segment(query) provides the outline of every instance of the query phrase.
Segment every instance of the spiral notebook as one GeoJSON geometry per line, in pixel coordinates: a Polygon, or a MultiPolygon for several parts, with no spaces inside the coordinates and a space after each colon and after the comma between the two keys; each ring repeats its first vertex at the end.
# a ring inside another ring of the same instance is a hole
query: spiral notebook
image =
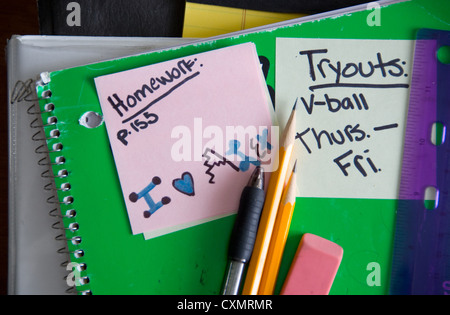
{"type": "Polygon", "coordinates": [[[16,35],[10,38],[7,45],[9,108],[9,135],[10,139],[9,166],[10,173],[8,188],[9,192],[8,229],[8,294],[39,294],[64,294],[69,288],[63,279],[68,273],[64,264],[68,259],[68,255],[62,252],[67,246],[64,241],[58,239],[61,225],[55,225],[60,219],[57,211],[50,211],[56,208],[51,197],[56,193],[50,188],[51,178],[47,178],[49,166],[44,154],[39,154],[34,150],[44,144],[38,124],[37,98],[34,88],[36,77],[42,71],[85,64],[118,57],[129,54],[141,53],[187,43],[189,39],[171,38],[120,38],[121,45],[117,46],[117,37],[87,37],[41,36],[36,35],[20,36],[16,35]]]}
{"type": "MultiPolygon", "coordinates": [[[[44,76],[44,84],[38,87],[43,121],[59,199],[74,270],[71,275],[79,292],[98,294],[219,294],[225,270],[227,246],[234,218],[230,216],[147,240],[140,235],[132,234],[115,163],[108,139],[107,129],[104,125],[91,129],[78,127],[80,116],[89,111],[102,113],[94,80],[97,77],[247,42],[254,42],[261,63],[269,93],[274,96],[275,82],[274,76],[276,37],[309,37],[363,39],[413,39],[416,28],[426,27],[448,29],[448,4],[444,1],[413,0],[409,1],[380,1],[378,6],[361,6],[296,20],[201,41],[176,48],[52,72],[44,76]],[[59,133],[51,132],[56,125],[59,133]]],[[[299,193],[275,293],[279,292],[302,234],[306,232],[313,233],[336,242],[344,248],[345,256],[329,294],[386,294],[388,290],[396,199],[316,198],[299,193]],[[378,267],[376,271],[380,281],[370,282],[371,268],[375,262],[378,267]],[[355,241],[355,236],[362,231],[365,236],[355,241]]]]}

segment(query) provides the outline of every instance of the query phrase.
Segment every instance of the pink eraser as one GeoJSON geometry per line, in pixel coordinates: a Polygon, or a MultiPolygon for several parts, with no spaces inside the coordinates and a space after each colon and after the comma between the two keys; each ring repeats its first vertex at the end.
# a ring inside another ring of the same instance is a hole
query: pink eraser
{"type": "Polygon", "coordinates": [[[339,267],[343,256],[343,249],[339,245],[321,237],[312,234],[306,233],[301,240],[294,259],[280,294],[285,295],[328,295],[339,267]]]}

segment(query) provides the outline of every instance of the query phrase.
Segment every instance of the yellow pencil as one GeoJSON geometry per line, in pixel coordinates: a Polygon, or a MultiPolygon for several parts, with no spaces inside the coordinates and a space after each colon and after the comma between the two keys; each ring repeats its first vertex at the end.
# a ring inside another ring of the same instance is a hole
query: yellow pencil
{"type": "Polygon", "coordinates": [[[295,206],[296,196],[296,162],[291,174],[288,182],[283,192],[282,198],[279,207],[270,243],[266,261],[258,293],[260,295],[272,295],[274,291],[277,277],[288,234],[291,221],[295,206]]]}
{"type": "Polygon", "coordinates": [[[296,102],[293,109],[281,138],[279,149],[279,162],[277,170],[272,173],[267,190],[265,204],[261,216],[256,239],[251,259],[250,260],[246,278],[242,292],[243,295],[257,295],[260,284],[264,266],[267,256],[269,246],[278,209],[287,175],[287,171],[292,154],[295,137],[296,123],[296,102]]]}

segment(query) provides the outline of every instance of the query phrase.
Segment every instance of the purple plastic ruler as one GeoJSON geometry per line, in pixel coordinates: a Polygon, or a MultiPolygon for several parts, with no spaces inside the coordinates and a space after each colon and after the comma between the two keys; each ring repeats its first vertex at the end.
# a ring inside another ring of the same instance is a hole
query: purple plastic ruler
{"type": "Polygon", "coordinates": [[[450,124],[450,64],[441,58],[441,53],[447,53],[450,45],[450,31],[423,29],[418,32],[415,50],[409,105],[405,135],[402,170],[396,221],[390,289],[390,294],[403,295],[450,295],[450,290],[450,139],[446,139],[447,128],[450,124]],[[432,140],[432,130],[437,130],[437,140],[432,140]],[[425,191],[431,191],[433,198],[425,198],[425,191]]]}

